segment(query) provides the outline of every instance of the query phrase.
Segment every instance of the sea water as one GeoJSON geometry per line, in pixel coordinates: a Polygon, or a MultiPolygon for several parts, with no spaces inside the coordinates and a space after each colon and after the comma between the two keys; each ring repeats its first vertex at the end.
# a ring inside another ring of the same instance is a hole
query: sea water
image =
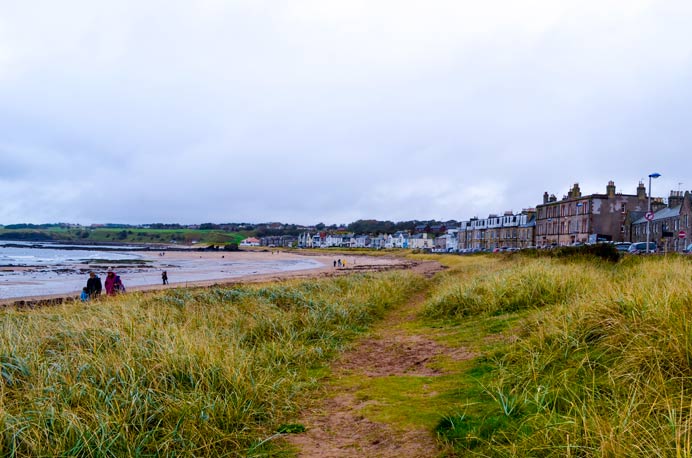
{"type": "Polygon", "coordinates": [[[6,267],[10,266],[19,267],[46,267],[50,266],[69,265],[92,262],[96,260],[113,261],[117,261],[121,260],[132,261],[140,258],[135,254],[116,251],[99,251],[98,248],[90,249],[84,247],[80,247],[76,249],[60,249],[60,244],[54,248],[46,246],[36,247],[28,245],[20,247],[13,243],[11,247],[0,245],[0,267],[6,267]]]}
{"type": "Polygon", "coordinates": [[[170,283],[176,283],[237,278],[242,276],[318,268],[324,265],[312,259],[234,259],[230,252],[214,258],[169,259],[165,256],[158,257],[151,253],[124,251],[111,251],[112,247],[77,247],[71,245],[68,249],[60,249],[58,245],[21,243],[0,242],[0,299],[6,299],[50,295],[77,295],[86,284],[89,271],[94,270],[104,282],[107,268],[112,265],[126,286],[140,286],[161,284],[161,271],[167,270],[170,283]]]}

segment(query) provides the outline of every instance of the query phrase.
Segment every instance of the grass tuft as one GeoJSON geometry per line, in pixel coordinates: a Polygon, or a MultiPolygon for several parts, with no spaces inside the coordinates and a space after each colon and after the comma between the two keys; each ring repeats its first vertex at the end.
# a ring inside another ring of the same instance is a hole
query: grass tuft
{"type": "MultiPolygon", "coordinates": [[[[484,390],[470,398],[484,408],[469,413],[467,408],[447,414],[437,428],[442,440],[454,446],[460,455],[468,452],[488,456],[692,456],[692,265],[686,257],[627,258],[616,264],[539,258],[535,259],[515,258],[486,273],[442,282],[425,307],[428,318],[469,322],[503,312],[530,311],[511,332],[513,338],[497,344],[482,360],[492,368],[478,380],[484,390]]],[[[461,390],[460,397],[469,396],[469,390],[461,390]]]]}

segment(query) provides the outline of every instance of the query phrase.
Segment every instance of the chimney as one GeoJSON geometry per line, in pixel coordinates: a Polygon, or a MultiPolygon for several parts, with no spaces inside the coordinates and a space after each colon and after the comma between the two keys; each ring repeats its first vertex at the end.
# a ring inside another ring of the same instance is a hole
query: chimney
{"type": "Polygon", "coordinates": [[[543,204],[547,204],[549,201],[549,196],[547,191],[545,191],[543,197],[543,204]]]}
{"type": "Polygon", "coordinates": [[[682,203],[684,195],[682,191],[671,191],[668,201],[668,204],[669,208],[679,207],[682,203]]]}
{"type": "Polygon", "coordinates": [[[652,198],[651,207],[652,212],[657,212],[662,209],[666,208],[666,206],[662,198],[658,197],[659,198],[652,198]]]}
{"type": "Polygon", "coordinates": [[[574,198],[579,198],[581,197],[581,193],[580,188],[578,183],[575,183],[573,186],[571,193],[571,197],[574,198]]]}
{"type": "Polygon", "coordinates": [[[549,198],[549,202],[556,202],[557,200],[556,196],[553,194],[551,194],[549,198]]]}
{"type": "Polygon", "coordinates": [[[609,198],[613,198],[615,197],[616,189],[615,185],[613,181],[609,181],[608,185],[606,188],[606,192],[609,198]]]}
{"type": "Polygon", "coordinates": [[[641,180],[637,188],[637,194],[638,200],[642,201],[647,199],[647,196],[646,189],[643,182],[641,180]]]}

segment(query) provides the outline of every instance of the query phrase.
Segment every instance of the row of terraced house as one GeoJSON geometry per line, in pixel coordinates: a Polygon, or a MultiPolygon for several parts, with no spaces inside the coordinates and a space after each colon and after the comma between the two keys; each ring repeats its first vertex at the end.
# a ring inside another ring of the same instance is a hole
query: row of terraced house
{"type": "MultiPolygon", "coordinates": [[[[509,211],[499,214],[491,214],[486,218],[475,217],[461,222],[458,227],[446,228],[443,234],[401,232],[375,235],[318,232],[301,234],[292,244],[301,247],[313,247],[372,248],[376,249],[389,248],[426,249],[451,252],[471,250],[515,249],[573,245],[607,241],[614,242],[639,242],[648,240],[646,234],[648,221],[645,217],[649,202],[645,186],[640,181],[634,194],[618,193],[614,182],[610,181],[607,185],[604,193],[582,194],[578,183],[573,185],[565,196],[559,199],[553,194],[544,193],[542,203],[517,213],[509,211]]],[[[662,250],[680,252],[689,244],[692,237],[692,208],[690,192],[672,191],[668,198],[651,198],[651,207],[653,215],[649,228],[651,240],[657,243],[662,250]]]]}
{"type": "MultiPolygon", "coordinates": [[[[507,212],[501,216],[493,215],[483,219],[474,218],[461,223],[458,249],[480,249],[542,247],[574,245],[608,241],[613,242],[642,242],[647,240],[647,220],[645,216],[648,208],[649,200],[644,184],[640,181],[634,194],[618,193],[614,182],[610,181],[606,187],[605,192],[583,195],[578,183],[573,185],[565,196],[558,200],[554,194],[544,193],[542,203],[516,214],[507,212]]],[[[649,228],[651,241],[655,242],[662,250],[680,252],[689,244],[692,231],[692,211],[691,196],[688,191],[671,191],[667,199],[651,198],[652,219],[649,228]]]]}

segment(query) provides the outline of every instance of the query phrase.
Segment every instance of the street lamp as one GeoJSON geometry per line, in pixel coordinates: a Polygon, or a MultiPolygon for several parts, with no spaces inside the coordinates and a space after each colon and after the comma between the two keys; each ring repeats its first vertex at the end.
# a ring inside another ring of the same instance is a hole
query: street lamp
{"type": "Polygon", "coordinates": [[[574,241],[575,245],[577,244],[577,240],[579,233],[578,225],[578,221],[579,209],[583,206],[583,202],[577,202],[575,205],[575,213],[574,224],[575,234],[574,241]]]}
{"type": "MultiPolygon", "coordinates": [[[[560,246],[560,226],[558,226],[557,229],[557,246],[560,246]]],[[[554,222],[552,218],[549,218],[545,221],[547,221],[550,223],[554,222]]],[[[558,219],[558,223],[560,221],[559,217],[558,219]]],[[[549,225],[552,226],[552,224],[549,225]]],[[[552,243],[551,246],[552,248],[552,243]]]]}
{"type": "MultiPolygon", "coordinates": [[[[563,219],[559,216],[558,216],[555,221],[557,222],[557,246],[559,249],[560,245],[561,226],[563,223],[563,219]]],[[[553,218],[548,218],[546,221],[550,223],[553,222],[553,218]]],[[[564,221],[566,222],[569,220],[565,216],[564,221]]],[[[569,235],[569,233],[566,234],[569,235]]]]}
{"type": "Polygon", "coordinates": [[[653,173],[648,175],[649,179],[648,207],[647,216],[647,229],[646,233],[647,237],[646,244],[646,249],[647,255],[650,251],[650,245],[649,247],[650,239],[650,229],[651,221],[648,214],[652,213],[651,212],[651,182],[652,178],[655,179],[661,176],[659,173],[653,173]]]}

